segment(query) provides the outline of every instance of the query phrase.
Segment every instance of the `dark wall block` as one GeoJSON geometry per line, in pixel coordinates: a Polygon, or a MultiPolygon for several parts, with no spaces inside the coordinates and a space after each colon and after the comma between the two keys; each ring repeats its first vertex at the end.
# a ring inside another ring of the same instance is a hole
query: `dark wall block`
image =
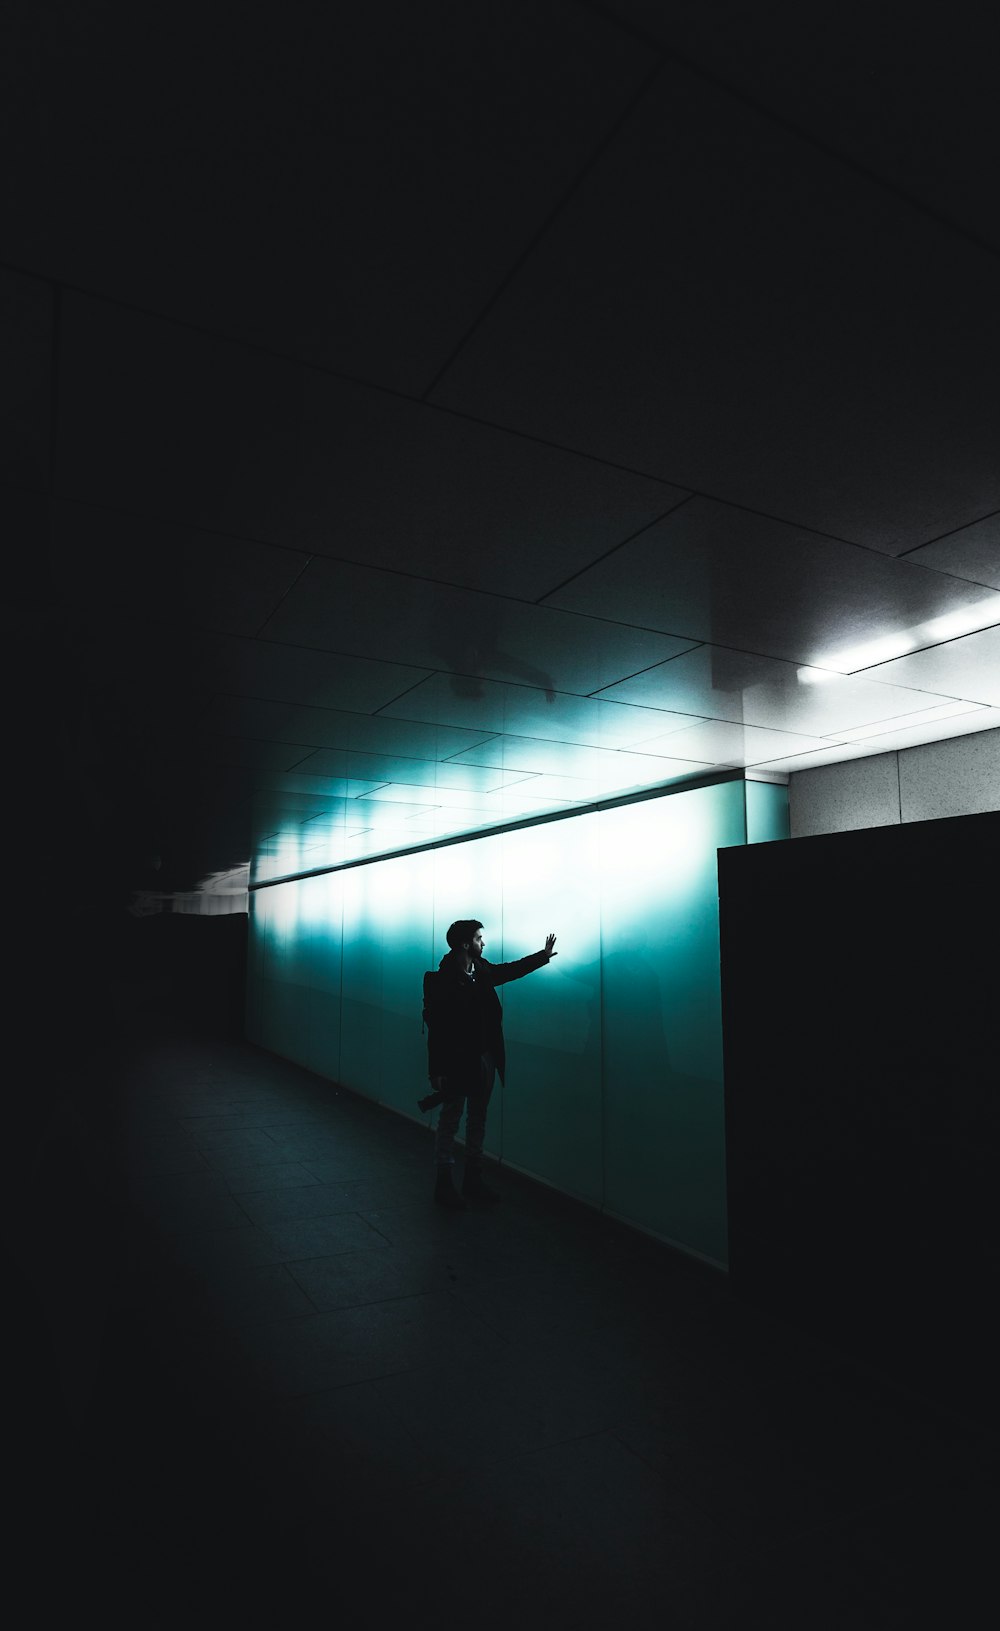
{"type": "Polygon", "coordinates": [[[1000,854],[1000,814],[989,813],[721,851],[719,858],[730,1265],[734,1291],[953,1410],[996,1419],[995,1378],[998,1358],[992,1316],[997,1271],[998,1047],[997,861],[1000,854]]]}

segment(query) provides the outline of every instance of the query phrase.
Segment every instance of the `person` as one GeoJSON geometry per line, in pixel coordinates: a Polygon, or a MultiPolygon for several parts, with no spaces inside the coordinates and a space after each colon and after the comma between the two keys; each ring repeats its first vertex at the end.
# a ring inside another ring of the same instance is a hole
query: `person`
{"type": "Polygon", "coordinates": [[[496,988],[546,966],[554,955],[555,934],[547,935],[544,949],[512,962],[492,965],[484,956],[483,924],[476,920],[457,920],[446,930],[449,950],[441,960],[436,975],[426,982],[425,1012],[428,1034],[428,1064],[431,1083],[442,1104],[435,1136],[435,1202],[453,1209],[464,1209],[468,1201],[496,1202],[501,1198],[483,1180],[483,1150],[488,1106],[497,1073],[503,1083],[506,1063],[501,1007],[496,988]],[[454,1143],[464,1108],[466,1113],[464,1178],[460,1195],[453,1182],[454,1143]]]}

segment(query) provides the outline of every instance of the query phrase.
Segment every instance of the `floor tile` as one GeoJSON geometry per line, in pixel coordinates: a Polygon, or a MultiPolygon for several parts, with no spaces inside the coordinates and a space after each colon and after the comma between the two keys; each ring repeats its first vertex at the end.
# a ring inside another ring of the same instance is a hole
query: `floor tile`
{"type": "Polygon", "coordinates": [[[75,1483],[68,1462],[59,1486],[92,1491],[76,1508],[76,1533],[118,1536],[116,1565],[136,1586],[207,1579],[234,1619],[252,1619],[265,1575],[284,1614],[306,1582],[365,1592],[374,1617],[419,1625],[460,1611],[491,1631],[522,1625],[577,1631],[622,1624],[635,1631],[910,1631],[925,1601],[939,1604],[932,1624],[977,1631],[996,1522],[994,1439],[733,1296],[725,1277],[502,1167],[490,1176],[502,1204],[453,1214],[433,1205],[433,1142],[426,1129],[251,1046],[218,1039],[134,1037],[116,1057],[117,1126],[85,1140],[93,1170],[39,1185],[20,1229],[41,1291],[23,1315],[29,1331],[52,1320],[46,1367],[27,1363],[19,1394],[43,1398],[20,1416],[39,1423],[57,1398],[90,1398],[91,1439],[75,1483]]]}
{"type": "Polygon", "coordinates": [[[269,1224],[309,1218],[328,1216],[357,1210],[345,1185],[325,1184],[312,1180],[303,1185],[271,1191],[263,1191],[241,1194],[240,1203],[249,1218],[255,1223],[265,1226],[269,1224]]]}
{"type": "Polygon", "coordinates": [[[213,1157],[210,1164],[223,1175],[233,1195],[258,1193],[264,1191],[300,1187],[312,1181],[319,1182],[302,1164],[280,1161],[232,1162],[213,1157]]]}
{"type": "Polygon", "coordinates": [[[272,1223],[266,1227],[266,1235],[285,1261],[295,1261],[332,1256],[339,1252],[388,1249],[383,1236],[357,1213],[344,1212],[325,1216],[272,1223]]]}
{"type": "Polygon", "coordinates": [[[332,1257],[317,1257],[289,1264],[289,1272],[319,1311],[352,1307],[365,1303],[420,1294],[440,1288],[436,1276],[402,1260],[384,1248],[380,1250],[348,1251],[332,1257]]]}

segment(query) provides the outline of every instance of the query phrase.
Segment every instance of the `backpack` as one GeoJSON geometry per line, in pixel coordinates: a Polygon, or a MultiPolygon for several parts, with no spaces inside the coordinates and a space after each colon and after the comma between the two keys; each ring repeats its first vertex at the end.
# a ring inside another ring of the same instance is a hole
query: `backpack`
{"type": "Polygon", "coordinates": [[[439,970],[427,970],[423,976],[423,989],[422,1032],[431,1020],[433,1005],[441,975],[439,970]]]}

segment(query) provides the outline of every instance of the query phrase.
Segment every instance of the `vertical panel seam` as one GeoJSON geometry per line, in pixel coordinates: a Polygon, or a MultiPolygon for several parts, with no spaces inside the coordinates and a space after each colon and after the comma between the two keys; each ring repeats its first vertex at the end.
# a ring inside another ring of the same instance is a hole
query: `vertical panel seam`
{"type": "Polygon", "coordinates": [[[897,749],[894,754],[897,782],[897,797],[899,816],[899,823],[903,825],[903,819],[901,789],[901,777],[900,750],[897,749]]]}

